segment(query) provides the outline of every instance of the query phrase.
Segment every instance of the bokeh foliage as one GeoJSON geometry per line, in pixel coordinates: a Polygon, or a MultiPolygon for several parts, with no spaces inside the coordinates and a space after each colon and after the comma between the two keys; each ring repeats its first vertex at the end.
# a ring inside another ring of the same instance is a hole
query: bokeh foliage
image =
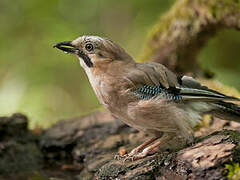
{"type": "MultiPolygon", "coordinates": [[[[145,43],[147,34],[154,23],[158,20],[160,15],[169,9],[175,0],[130,0],[117,1],[111,0],[53,0],[49,1],[39,0],[18,0],[14,1],[2,0],[0,2],[0,47],[1,51],[0,56],[0,115],[5,115],[19,111],[28,115],[31,120],[31,127],[38,125],[46,127],[63,118],[77,116],[94,110],[100,106],[88,81],[76,58],[62,53],[52,48],[53,44],[59,41],[67,40],[71,40],[81,35],[86,34],[105,36],[117,42],[121,45],[132,55],[137,58],[145,43]]],[[[239,57],[240,33],[235,31],[222,31],[212,40],[208,44],[201,53],[199,59],[203,67],[217,73],[217,78],[227,84],[233,85],[240,89],[240,68],[239,57]]]]}

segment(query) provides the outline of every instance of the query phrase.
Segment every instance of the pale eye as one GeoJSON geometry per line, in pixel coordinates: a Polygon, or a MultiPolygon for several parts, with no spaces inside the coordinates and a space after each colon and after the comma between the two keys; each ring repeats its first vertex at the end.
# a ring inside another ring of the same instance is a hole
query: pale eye
{"type": "Polygon", "coordinates": [[[92,51],[94,47],[93,46],[91,43],[87,43],[85,46],[85,49],[90,52],[91,51],[92,51]]]}

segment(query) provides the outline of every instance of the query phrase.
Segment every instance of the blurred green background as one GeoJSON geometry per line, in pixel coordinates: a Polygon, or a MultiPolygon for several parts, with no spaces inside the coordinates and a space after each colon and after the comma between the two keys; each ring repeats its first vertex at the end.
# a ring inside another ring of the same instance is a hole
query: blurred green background
{"type": "MultiPolygon", "coordinates": [[[[48,127],[60,119],[83,115],[100,107],[94,93],[89,84],[86,76],[80,67],[78,61],[75,57],[64,54],[52,48],[54,43],[65,40],[72,40],[77,37],[85,34],[105,36],[122,45],[133,57],[137,58],[143,47],[146,41],[146,37],[153,24],[159,19],[160,15],[167,11],[175,1],[173,0],[124,0],[120,1],[108,0],[52,0],[48,1],[40,0],[0,0],[0,80],[0,115],[8,115],[15,112],[21,112],[26,114],[31,120],[30,127],[32,128],[37,126],[48,127]]],[[[240,90],[240,65],[239,60],[240,36],[240,32],[232,31],[221,31],[215,38],[210,41],[200,54],[199,59],[203,67],[217,73],[216,78],[225,83],[236,87],[240,90]]]]}

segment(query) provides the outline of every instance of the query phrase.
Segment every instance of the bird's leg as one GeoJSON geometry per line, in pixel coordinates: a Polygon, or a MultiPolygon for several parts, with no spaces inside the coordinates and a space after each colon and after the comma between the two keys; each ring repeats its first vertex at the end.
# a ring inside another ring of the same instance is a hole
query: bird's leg
{"type": "Polygon", "coordinates": [[[152,143],[158,139],[159,139],[159,137],[155,137],[153,138],[152,138],[146,141],[137,147],[133,149],[129,154],[128,152],[128,156],[132,156],[140,152],[144,149],[147,148],[145,147],[152,143]]]}
{"type": "Polygon", "coordinates": [[[155,143],[144,149],[143,150],[142,152],[138,153],[128,157],[125,159],[124,160],[124,161],[128,160],[132,160],[132,161],[144,158],[149,155],[155,154],[158,150],[158,146],[163,143],[162,142],[160,139],[159,141],[155,143]]]}
{"type": "Polygon", "coordinates": [[[139,153],[137,153],[131,156],[126,157],[124,160],[124,161],[131,160],[133,161],[136,160],[144,158],[149,155],[156,154],[154,153],[158,152],[158,147],[162,144],[166,143],[170,138],[171,140],[171,136],[168,136],[167,134],[160,139],[160,140],[149,146],[145,148],[139,153]]]}
{"type": "Polygon", "coordinates": [[[115,155],[115,157],[113,158],[120,160],[121,158],[125,158],[126,159],[127,157],[131,157],[139,153],[147,146],[155,141],[161,137],[155,137],[153,138],[152,138],[146,141],[132,150],[131,151],[130,153],[123,155],[115,155]]]}

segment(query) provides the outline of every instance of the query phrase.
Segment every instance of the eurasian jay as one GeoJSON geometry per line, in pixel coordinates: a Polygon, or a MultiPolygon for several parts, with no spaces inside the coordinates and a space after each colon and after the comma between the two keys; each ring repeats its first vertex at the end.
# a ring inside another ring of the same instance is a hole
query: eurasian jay
{"type": "Polygon", "coordinates": [[[197,80],[187,76],[178,76],[159,63],[150,62],[146,63],[136,63],[128,53],[118,45],[108,39],[96,36],[82,36],[72,41],[64,41],[59,43],[54,46],[62,51],[73,54],[79,59],[81,65],[84,69],[95,92],[101,104],[110,111],[113,115],[127,124],[139,130],[152,135],[151,139],[134,149],[127,155],[125,160],[135,160],[143,158],[158,151],[158,146],[162,145],[179,136],[183,138],[188,142],[193,140],[193,129],[202,119],[202,115],[208,113],[223,119],[240,122],[240,107],[228,101],[240,101],[240,99],[225,95],[201,85],[197,80]]]}

